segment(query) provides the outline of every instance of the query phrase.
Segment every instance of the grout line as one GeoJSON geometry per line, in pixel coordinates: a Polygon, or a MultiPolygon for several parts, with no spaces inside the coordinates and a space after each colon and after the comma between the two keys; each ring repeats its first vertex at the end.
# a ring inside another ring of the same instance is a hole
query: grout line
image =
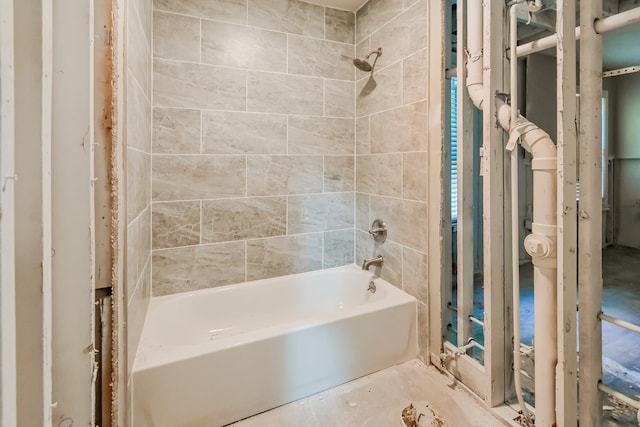
{"type": "MultiPolygon", "coordinates": [[[[327,196],[339,194],[348,194],[354,191],[334,191],[332,192],[302,193],[273,195],[260,195],[238,196],[223,197],[195,199],[183,199],[161,200],[153,200],[152,203],[155,204],[181,203],[201,201],[228,201],[235,200],[260,199],[291,197],[297,197],[320,196],[324,195],[327,196]]],[[[357,191],[364,194],[371,194],[378,197],[379,195],[357,191]]],[[[380,196],[381,197],[395,198],[390,196],[380,196]]]]}
{"type": "Polygon", "coordinates": [[[249,156],[245,156],[245,189],[244,193],[245,199],[248,195],[248,177],[249,173],[248,164],[248,160],[249,156]]]}
{"type": "Polygon", "coordinates": [[[199,209],[200,215],[200,231],[199,235],[200,239],[199,240],[199,244],[202,245],[203,243],[204,222],[204,218],[203,205],[204,201],[200,199],[200,211],[199,209]]]}
{"type": "Polygon", "coordinates": [[[245,283],[248,279],[248,242],[246,239],[244,242],[244,269],[245,283]]]}
{"type": "Polygon", "coordinates": [[[202,19],[199,19],[199,64],[202,64],[202,55],[203,47],[202,28],[202,19]]]}
{"type": "MultiPolygon", "coordinates": [[[[153,108],[157,108],[182,111],[194,111],[213,112],[235,114],[260,115],[271,116],[288,116],[306,118],[322,118],[338,120],[355,120],[355,117],[337,116],[326,116],[314,114],[283,113],[275,112],[264,112],[240,110],[229,110],[205,108],[181,107],[158,105],[153,106],[153,108]]],[[[425,102],[423,101],[417,101],[414,103],[425,102]]],[[[411,103],[406,105],[412,105],[411,103]]]]}

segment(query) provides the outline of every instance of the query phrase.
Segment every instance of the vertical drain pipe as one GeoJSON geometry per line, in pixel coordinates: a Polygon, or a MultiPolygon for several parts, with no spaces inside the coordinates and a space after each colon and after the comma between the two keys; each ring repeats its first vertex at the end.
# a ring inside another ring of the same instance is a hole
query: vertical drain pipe
{"type": "MultiPolygon", "coordinates": [[[[536,358],[535,369],[536,420],[539,426],[552,426],[555,422],[555,371],[557,362],[556,315],[557,297],[556,293],[557,275],[557,260],[556,256],[557,234],[556,202],[557,198],[557,158],[556,147],[549,135],[527,119],[517,114],[517,106],[512,109],[504,100],[498,98],[497,118],[500,124],[510,135],[508,147],[515,151],[515,145],[519,139],[523,147],[533,155],[532,167],[534,178],[534,198],[533,233],[525,238],[525,248],[532,257],[534,269],[535,341],[536,358]]],[[[481,0],[471,0],[468,4],[468,68],[467,87],[470,97],[478,109],[482,109],[483,101],[482,93],[482,7],[481,0]]],[[[522,5],[528,9],[538,10],[541,4],[540,0],[536,0],[533,4],[522,5]]],[[[528,413],[525,404],[521,402],[524,414],[528,413]]],[[[516,345],[516,352],[519,353],[519,341],[516,345]]],[[[516,49],[512,49],[512,55],[517,54],[516,49]]]]}

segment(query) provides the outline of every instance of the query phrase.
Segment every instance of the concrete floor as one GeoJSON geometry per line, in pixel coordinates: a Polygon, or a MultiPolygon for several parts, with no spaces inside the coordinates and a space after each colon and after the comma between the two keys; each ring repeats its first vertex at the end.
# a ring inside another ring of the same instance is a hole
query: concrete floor
{"type": "Polygon", "coordinates": [[[274,409],[233,424],[234,427],[328,427],[402,427],[401,414],[403,409],[413,402],[427,401],[432,409],[446,421],[448,427],[482,427],[508,425],[492,415],[480,402],[458,386],[454,385],[449,378],[439,373],[435,368],[426,366],[417,359],[378,372],[306,398],[274,409]]]}

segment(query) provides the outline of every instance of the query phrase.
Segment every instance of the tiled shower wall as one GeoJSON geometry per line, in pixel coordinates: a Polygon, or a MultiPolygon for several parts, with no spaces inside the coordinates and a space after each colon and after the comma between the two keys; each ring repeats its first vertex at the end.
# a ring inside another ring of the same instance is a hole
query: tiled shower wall
{"type": "Polygon", "coordinates": [[[151,293],[151,115],[151,66],[152,0],[127,0],[126,5],[125,24],[126,28],[125,53],[126,80],[125,78],[126,110],[126,184],[127,188],[126,209],[127,214],[126,273],[126,288],[128,300],[126,318],[128,343],[127,347],[128,373],[130,373],[138,345],[151,293]]]}
{"type": "Polygon", "coordinates": [[[293,0],[155,0],[153,16],[153,168],[152,173],[153,295],[161,295],[349,264],[354,261],[355,70],[351,62],[355,53],[354,14],[293,0]]]}
{"type": "Polygon", "coordinates": [[[356,13],[356,47],[359,58],[381,46],[383,50],[372,78],[367,74],[358,71],[356,85],[356,259],[359,264],[364,258],[377,254],[383,254],[384,264],[380,271],[381,276],[418,299],[419,337],[421,355],[426,358],[427,328],[427,238],[427,163],[427,91],[428,29],[427,0],[370,0],[356,13]],[[383,219],[388,227],[388,240],[380,246],[375,246],[367,231],[375,218],[383,219]]]}

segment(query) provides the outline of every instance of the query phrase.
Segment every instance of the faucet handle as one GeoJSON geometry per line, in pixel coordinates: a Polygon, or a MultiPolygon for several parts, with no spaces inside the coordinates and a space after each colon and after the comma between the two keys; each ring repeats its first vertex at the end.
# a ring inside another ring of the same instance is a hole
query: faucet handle
{"type": "Polygon", "coordinates": [[[376,243],[380,244],[386,242],[387,232],[387,227],[385,223],[380,219],[375,219],[372,224],[371,228],[368,233],[372,236],[376,243]]]}

